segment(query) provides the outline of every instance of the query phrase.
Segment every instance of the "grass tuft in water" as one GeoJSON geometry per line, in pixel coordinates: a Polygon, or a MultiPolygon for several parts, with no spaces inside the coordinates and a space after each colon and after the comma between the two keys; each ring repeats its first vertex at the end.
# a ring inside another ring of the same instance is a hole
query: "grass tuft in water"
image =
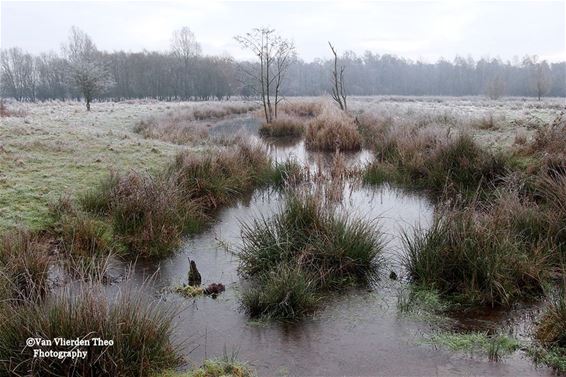
{"type": "Polygon", "coordinates": [[[548,254],[539,248],[533,248],[527,243],[523,242],[505,226],[496,222],[497,218],[483,217],[470,208],[460,210],[447,210],[437,217],[431,228],[427,230],[416,228],[412,234],[405,232],[403,237],[406,253],[404,259],[404,263],[412,280],[422,286],[433,289],[458,301],[471,304],[507,305],[519,299],[542,293],[543,287],[548,278],[549,262],[548,254]]]}
{"type": "Polygon", "coordinates": [[[239,253],[241,274],[253,280],[252,287],[243,294],[243,305],[252,316],[289,319],[304,314],[316,300],[313,294],[352,286],[369,284],[376,279],[383,245],[379,231],[370,223],[337,215],[317,198],[309,195],[300,196],[293,194],[288,197],[284,206],[279,213],[270,219],[262,217],[249,224],[244,224],[242,229],[243,245],[239,253]]]}
{"type": "Polygon", "coordinates": [[[450,137],[435,133],[420,133],[414,130],[414,133],[396,133],[375,146],[376,152],[376,160],[366,168],[364,175],[365,182],[371,184],[380,184],[386,181],[390,181],[417,188],[426,189],[438,194],[463,195],[468,197],[472,196],[480,189],[492,188],[507,173],[509,165],[508,157],[500,153],[493,153],[481,147],[468,135],[464,134],[454,137],[450,137]]]}
{"type": "Polygon", "coordinates": [[[302,121],[288,117],[273,120],[271,123],[264,123],[259,129],[259,135],[263,137],[300,137],[304,131],[304,127],[302,121]]]}
{"type": "Polygon", "coordinates": [[[511,354],[520,348],[520,344],[517,340],[504,335],[489,335],[485,333],[476,332],[468,333],[458,333],[443,332],[432,335],[426,342],[426,343],[447,348],[454,351],[459,351],[471,353],[479,353],[487,355],[490,361],[499,361],[504,357],[511,354]]]}

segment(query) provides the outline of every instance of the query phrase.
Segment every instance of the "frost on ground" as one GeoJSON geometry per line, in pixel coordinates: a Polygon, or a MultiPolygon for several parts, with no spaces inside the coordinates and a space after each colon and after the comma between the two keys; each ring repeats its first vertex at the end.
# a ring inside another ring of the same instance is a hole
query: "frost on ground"
{"type": "MultiPolygon", "coordinates": [[[[206,117],[219,118],[225,113],[237,115],[241,109],[251,108],[249,101],[207,102],[189,103],[131,100],[122,102],[94,103],[91,112],[86,112],[82,103],[73,102],[15,103],[6,104],[13,115],[1,118],[0,139],[0,230],[20,224],[39,228],[46,221],[49,202],[64,194],[72,195],[94,184],[111,169],[124,171],[129,169],[158,170],[180,150],[196,147],[176,144],[164,138],[147,137],[133,131],[140,122],[150,119],[161,119],[168,113],[186,115],[183,119],[199,121],[206,117]]],[[[353,114],[367,113],[382,119],[388,118],[396,125],[437,122],[440,127],[467,128],[482,143],[497,146],[509,146],[516,142],[529,139],[536,129],[551,122],[557,114],[566,109],[565,99],[547,99],[541,102],[531,99],[510,99],[491,101],[480,98],[422,97],[383,97],[352,97],[349,102],[353,114]]],[[[315,97],[292,98],[292,102],[320,101],[315,97]]],[[[199,144],[199,149],[207,146],[199,144]]]]}
{"type": "MultiPolygon", "coordinates": [[[[148,170],[159,169],[180,150],[188,147],[141,136],[132,130],[141,120],[161,115],[171,111],[193,109],[208,111],[220,105],[214,102],[188,103],[174,103],[151,101],[126,101],[120,102],[93,103],[92,112],[86,112],[82,102],[8,103],[9,109],[19,116],[9,116],[0,118],[0,230],[20,224],[39,229],[46,220],[49,202],[65,194],[72,195],[96,183],[112,169],[120,171],[131,169],[148,170]]],[[[238,100],[223,103],[238,104],[238,100]]]]}
{"type": "Polygon", "coordinates": [[[449,126],[459,129],[465,129],[472,134],[477,141],[485,145],[496,147],[508,147],[516,143],[520,143],[532,137],[537,129],[545,126],[552,122],[555,117],[566,110],[566,98],[548,98],[542,101],[531,98],[512,98],[497,100],[490,100],[479,97],[434,97],[381,96],[377,97],[353,97],[350,101],[350,110],[365,113],[384,119],[388,117],[393,124],[409,123],[414,124],[425,124],[436,123],[443,127],[449,126]]]}

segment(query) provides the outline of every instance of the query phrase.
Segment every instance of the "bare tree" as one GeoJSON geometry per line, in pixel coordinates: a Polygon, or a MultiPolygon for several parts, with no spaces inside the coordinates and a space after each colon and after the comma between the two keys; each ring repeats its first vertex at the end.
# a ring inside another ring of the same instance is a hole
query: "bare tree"
{"type": "Polygon", "coordinates": [[[34,101],[36,96],[37,76],[33,57],[29,54],[24,52],[18,48],[10,48],[9,50],[3,51],[0,55],[0,60],[2,91],[4,95],[10,96],[20,101],[26,99],[34,101]]]}
{"type": "Polygon", "coordinates": [[[295,47],[293,42],[284,39],[275,33],[274,29],[263,27],[261,28],[256,28],[244,35],[236,36],[235,39],[242,47],[251,51],[259,59],[259,65],[258,70],[243,69],[253,80],[259,87],[259,91],[261,98],[265,115],[266,123],[271,123],[277,116],[277,108],[278,104],[281,100],[280,94],[282,85],[285,79],[286,73],[291,62],[295,56],[295,47]],[[272,102],[272,95],[274,98],[272,102]]]}
{"type": "Polygon", "coordinates": [[[488,83],[486,89],[486,93],[490,99],[495,100],[501,97],[503,94],[505,90],[505,83],[503,79],[498,75],[491,79],[488,83]]]}
{"type": "Polygon", "coordinates": [[[543,61],[535,65],[534,70],[533,85],[536,91],[539,102],[542,96],[546,95],[550,91],[551,87],[550,69],[547,62],[543,61]]]}
{"type": "Polygon", "coordinates": [[[171,43],[171,48],[174,56],[178,58],[182,63],[182,80],[181,84],[183,89],[183,96],[185,99],[189,98],[192,92],[191,83],[191,75],[193,68],[195,59],[201,54],[201,45],[198,43],[194,34],[189,28],[185,26],[179,30],[174,31],[171,43]]]}
{"type": "Polygon", "coordinates": [[[345,66],[341,65],[338,73],[338,58],[337,53],[333,45],[329,41],[328,43],[334,56],[334,66],[332,74],[332,96],[335,102],[337,102],[341,110],[347,111],[347,97],[344,85],[344,74],[345,66]]]}
{"type": "Polygon", "coordinates": [[[91,102],[95,96],[104,92],[111,83],[109,76],[100,58],[100,55],[95,45],[89,36],[79,29],[72,26],[68,44],[64,48],[70,67],[70,77],[75,87],[78,89],[85,99],[87,111],[90,111],[90,106],[91,102]]]}

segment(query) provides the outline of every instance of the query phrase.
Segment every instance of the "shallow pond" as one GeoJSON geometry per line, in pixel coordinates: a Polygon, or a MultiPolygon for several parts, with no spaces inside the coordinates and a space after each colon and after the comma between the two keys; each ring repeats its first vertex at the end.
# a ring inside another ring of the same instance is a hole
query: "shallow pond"
{"type": "MultiPolygon", "coordinates": [[[[155,272],[155,278],[150,288],[155,295],[187,282],[188,257],[195,260],[201,273],[204,285],[214,282],[223,282],[227,290],[216,299],[208,297],[185,298],[175,293],[162,293],[166,305],[173,305],[180,310],[176,318],[176,339],[184,344],[184,352],[190,361],[199,365],[204,358],[220,357],[225,353],[237,353],[238,359],[248,362],[261,375],[471,375],[517,376],[522,375],[549,375],[548,369],[536,369],[529,360],[517,353],[499,362],[489,362],[486,356],[474,357],[437,348],[423,343],[423,335],[432,332],[431,326],[419,319],[399,315],[397,308],[397,295],[407,285],[401,280],[389,280],[389,273],[394,270],[401,278],[404,274],[399,264],[401,248],[399,237],[401,229],[416,225],[427,226],[431,221],[434,209],[431,203],[423,197],[410,194],[388,186],[377,188],[347,186],[339,209],[374,222],[376,228],[385,234],[387,245],[385,253],[386,265],[382,268],[380,281],[371,290],[351,291],[331,297],[315,315],[294,323],[259,323],[251,321],[239,306],[238,291],[241,283],[237,272],[238,260],[230,251],[236,250],[241,243],[240,231],[242,223],[261,215],[270,216],[280,208],[283,198],[280,193],[262,189],[231,207],[220,210],[213,224],[205,231],[189,239],[175,256],[157,265],[136,265],[134,279],[142,280],[155,272]]],[[[280,161],[292,155],[300,162],[312,165],[321,159],[328,162],[331,156],[306,152],[302,143],[269,144],[270,154],[280,161]]],[[[492,327],[515,320],[509,316],[500,315],[483,319],[479,313],[470,319],[460,313],[457,323],[465,326],[468,321],[483,321],[492,327]]],[[[347,155],[347,163],[362,165],[371,159],[371,154],[365,151],[347,155]]],[[[239,121],[235,125],[252,131],[258,127],[248,121],[239,121]]]]}

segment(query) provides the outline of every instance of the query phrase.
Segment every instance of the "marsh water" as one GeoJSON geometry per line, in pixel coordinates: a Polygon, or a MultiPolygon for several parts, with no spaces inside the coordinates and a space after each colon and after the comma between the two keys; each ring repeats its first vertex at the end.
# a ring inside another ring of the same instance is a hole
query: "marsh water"
{"type": "MultiPolygon", "coordinates": [[[[331,296],[313,316],[293,323],[267,322],[253,322],[241,309],[238,295],[242,282],[237,272],[238,260],[234,252],[241,244],[241,224],[259,216],[269,217],[279,209],[284,199],[280,192],[266,189],[257,191],[232,206],[219,211],[214,221],[204,232],[189,238],[175,256],[156,265],[137,264],[133,277],[140,281],[154,274],[150,288],[154,294],[162,297],[165,305],[173,305],[178,311],[175,321],[175,338],[183,345],[186,358],[197,366],[206,358],[222,357],[226,353],[248,363],[261,375],[404,375],[411,376],[434,375],[487,375],[502,376],[549,375],[549,370],[535,368],[531,361],[518,352],[498,362],[490,362],[485,355],[470,355],[438,348],[423,341],[434,331],[434,326],[421,318],[400,314],[397,308],[397,298],[407,287],[399,260],[402,250],[399,236],[402,229],[418,225],[426,227],[432,220],[434,207],[426,198],[387,186],[377,188],[346,184],[342,202],[337,205],[339,210],[371,221],[386,239],[384,266],[380,269],[381,280],[369,289],[347,291],[331,296]],[[171,288],[187,282],[188,257],[196,261],[205,285],[218,281],[226,285],[226,291],[215,299],[205,296],[186,298],[174,293],[171,288]],[[400,277],[396,281],[388,277],[392,270],[400,277]]],[[[512,312],[460,313],[454,316],[453,326],[457,328],[474,328],[487,331],[502,329],[523,337],[522,318],[531,312],[517,310],[512,312]]],[[[301,163],[311,165],[330,160],[331,156],[306,152],[302,141],[269,144],[268,148],[274,159],[282,160],[291,156],[301,163]]],[[[220,123],[211,132],[233,132],[237,129],[253,136],[258,124],[251,117],[220,123]]],[[[347,165],[363,165],[372,158],[371,153],[364,151],[346,156],[347,165]]]]}

